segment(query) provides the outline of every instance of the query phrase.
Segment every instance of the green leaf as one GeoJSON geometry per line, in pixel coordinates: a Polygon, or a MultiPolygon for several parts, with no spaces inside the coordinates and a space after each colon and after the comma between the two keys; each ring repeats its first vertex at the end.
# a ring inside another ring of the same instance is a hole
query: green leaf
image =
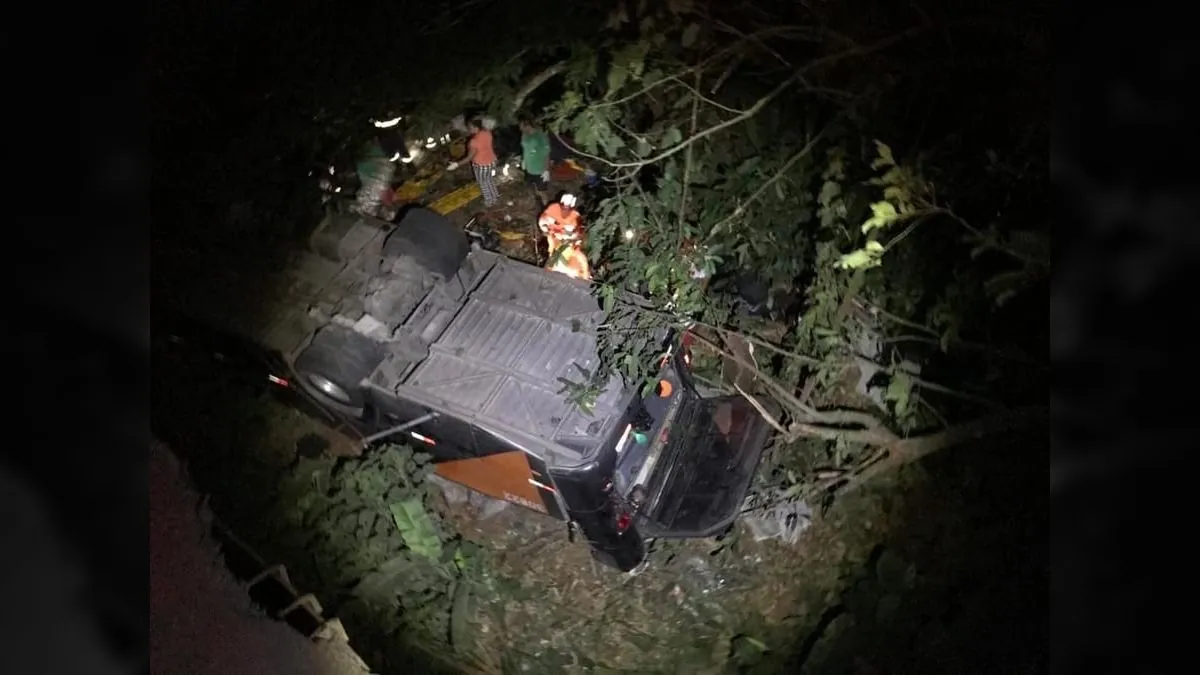
{"type": "Polygon", "coordinates": [[[611,312],[615,304],[615,291],[611,285],[604,284],[600,288],[603,305],[603,310],[606,315],[611,312]]]}
{"type": "Polygon", "coordinates": [[[842,191],[841,186],[838,182],[832,181],[826,181],[822,186],[821,190],[818,197],[818,201],[822,206],[827,208],[840,196],[842,191]]]}
{"type": "Polygon", "coordinates": [[[700,27],[698,23],[691,23],[684,31],[681,39],[681,43],[684,48],[690,48],[695,44],[700,32],[700,27]]]}
{"type": "Polygon", "coordinates": [[[609,69],[607,76],[607,86],[608,84],[607,94],[609,97],[614,96],[623,85],[629,76],[629,71],[623,64],[613,64],[609,69]]]}
{"type": "Polygon", "coordinates": [[[904,371],[897,370],[893,373],[885,394],[885,400],[894,403],[896,417],[902,417],[906,415],[910,405],[913,382],[911,377],[904,371]]]}
{"type": "Polygon", "coordinates": [[[634,152],[639,158],[643,158],[647,156],[652,152],[653,148],[644,138],[638,137],[634,152]]]}
{"type": "Polygon", "coordinates": [[[880,184],[892,186],[901,186],[905,183],[906,177],[904,170],[898,167],[893,167],[886,172],[879,180],[880,184]]]}
{"type": "Polygon", "coordinates": [[[884,201],[880,201],[870,205],[873,215],[870,219],[863,223],[861,230],[864,235],[874,229],[883,227],[895,221],[899,216],[895,208],[890,202],[884,201]]]}
{"type": "MultiPolygon", "coordinates": [[[[880,265],[879,252],[864,248],[852,252],[841,256],[835,265],[836,267],[844,269],[867,269],[880,265]]],[[[872,244],[878,246],[878,242],[868,242],[868,248],[872,244]]]]}
{"type": "Polygon", "coordinates": [[[747,159],[740,164],[736,170],[738,174],[743,175],[748,174],[756,168],[761,161],[761,157],[755,156],[747,159]]]}
{"type": "Polygon", "coordinates": [[[606,153],[610,156],[614,156],[621,148],[625,147],[625,142],[621,137],[609,131],[607,127],[600,135],[600,141],[603,146],[606,153]]]}
{"type": "Polygon", "coordinates": [[[354,587],[353,594],[357,597],[369,600],[376,600],[387,597],[403,584],[413,564],[406,554],[401,554],[388,560],[367,575],[354,587]]]}
{"type": "Polygon", "coordinates": [[[895,166],[896,163],[893,157],[892,151],[889,146],[878,140],[875,140],[878,156],[871,164],[871,169],[878,169],[887,166],[895,166]]]}
{"type": "Polygon", "coordinates": [[[668,128],[664,134],[661,144],[662,147],[669,148],[681,142],[683,138],[682,133],[679,128],[675,126],[668,128]]]}
{"type": "Polygon", "coordinates": [[[413,553],[432,560],[438,560],[442,554],[442,544],[436,528],[419,497],[414,497],[403,501],[389,505],[389,509],[406,545],[413,553]]]}

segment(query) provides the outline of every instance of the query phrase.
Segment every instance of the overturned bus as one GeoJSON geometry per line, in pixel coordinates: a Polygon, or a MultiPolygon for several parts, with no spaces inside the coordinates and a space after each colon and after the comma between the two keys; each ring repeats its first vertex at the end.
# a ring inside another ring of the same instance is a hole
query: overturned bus
{"type": "Polygon", "coordinates": [[[470,246],[463,231],[432,210],[413,206],[393,224],[360,215],[329,214],[311,238],[311,252],[300,256],[290,270],[289,299],[251,330],[257,343],[271,351],[290,372],[274,374],[275,382],[301,391],[352,426],[370,442],[406,437],[423,445],[436,461],[436,474],[482,493],[573,524],[587,539],[597,560],[626,572],[644,560],[646,538],[706,537],[721,533],[737,518],[770,429],[751,405],[739,397],[703,395],[690,377],[684,336],[663,334],[653,392],[614,376],[589,410],[582,410],[562,393],[562,380],[598,365],[597,329],[606,316],[586,283],[470,246]]]}

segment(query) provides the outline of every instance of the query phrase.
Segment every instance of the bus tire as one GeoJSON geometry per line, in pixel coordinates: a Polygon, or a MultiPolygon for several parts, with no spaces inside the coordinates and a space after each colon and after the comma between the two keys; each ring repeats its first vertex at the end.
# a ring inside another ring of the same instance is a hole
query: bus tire
{"type": "Polygon", "coordinates": [[[301,386],[321,402],[357,419],[361,417],[367,401],[359,382],[371,374],[384,357],[384,349],[379,343],[348,328],[330,324],[315,334],[311,343],[298,355],[293,364],[294,373],[301,386]]]}

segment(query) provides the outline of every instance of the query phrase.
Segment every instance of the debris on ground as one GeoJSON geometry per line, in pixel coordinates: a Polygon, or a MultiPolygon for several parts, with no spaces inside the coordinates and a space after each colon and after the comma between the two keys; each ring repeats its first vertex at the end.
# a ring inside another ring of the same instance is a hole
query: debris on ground
{"type": "Polygon", "coordinates": [[[812,524],[813,512],[808,503],[797,495],[791,495],[785,488],[750,494],[743,507],[742,522],[750,531],[755,541],[762,541],[776,539],[791,545],[798,542],[802,533],[812,524]]]}

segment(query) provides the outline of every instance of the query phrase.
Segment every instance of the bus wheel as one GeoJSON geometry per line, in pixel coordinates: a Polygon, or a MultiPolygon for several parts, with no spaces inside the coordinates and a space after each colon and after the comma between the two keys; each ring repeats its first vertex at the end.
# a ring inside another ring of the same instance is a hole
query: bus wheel
{"type": "Polygon", "coordinates": [[[293,368],[297,380],[304,389],[322,403],[356,419],[361,418],[366,404],[366,397],[360,384],[384,358],[384,349],[379,343],[350,329],[331,324],[319,330],[308,347],[304,349],[294,361],[293,368]]]}

